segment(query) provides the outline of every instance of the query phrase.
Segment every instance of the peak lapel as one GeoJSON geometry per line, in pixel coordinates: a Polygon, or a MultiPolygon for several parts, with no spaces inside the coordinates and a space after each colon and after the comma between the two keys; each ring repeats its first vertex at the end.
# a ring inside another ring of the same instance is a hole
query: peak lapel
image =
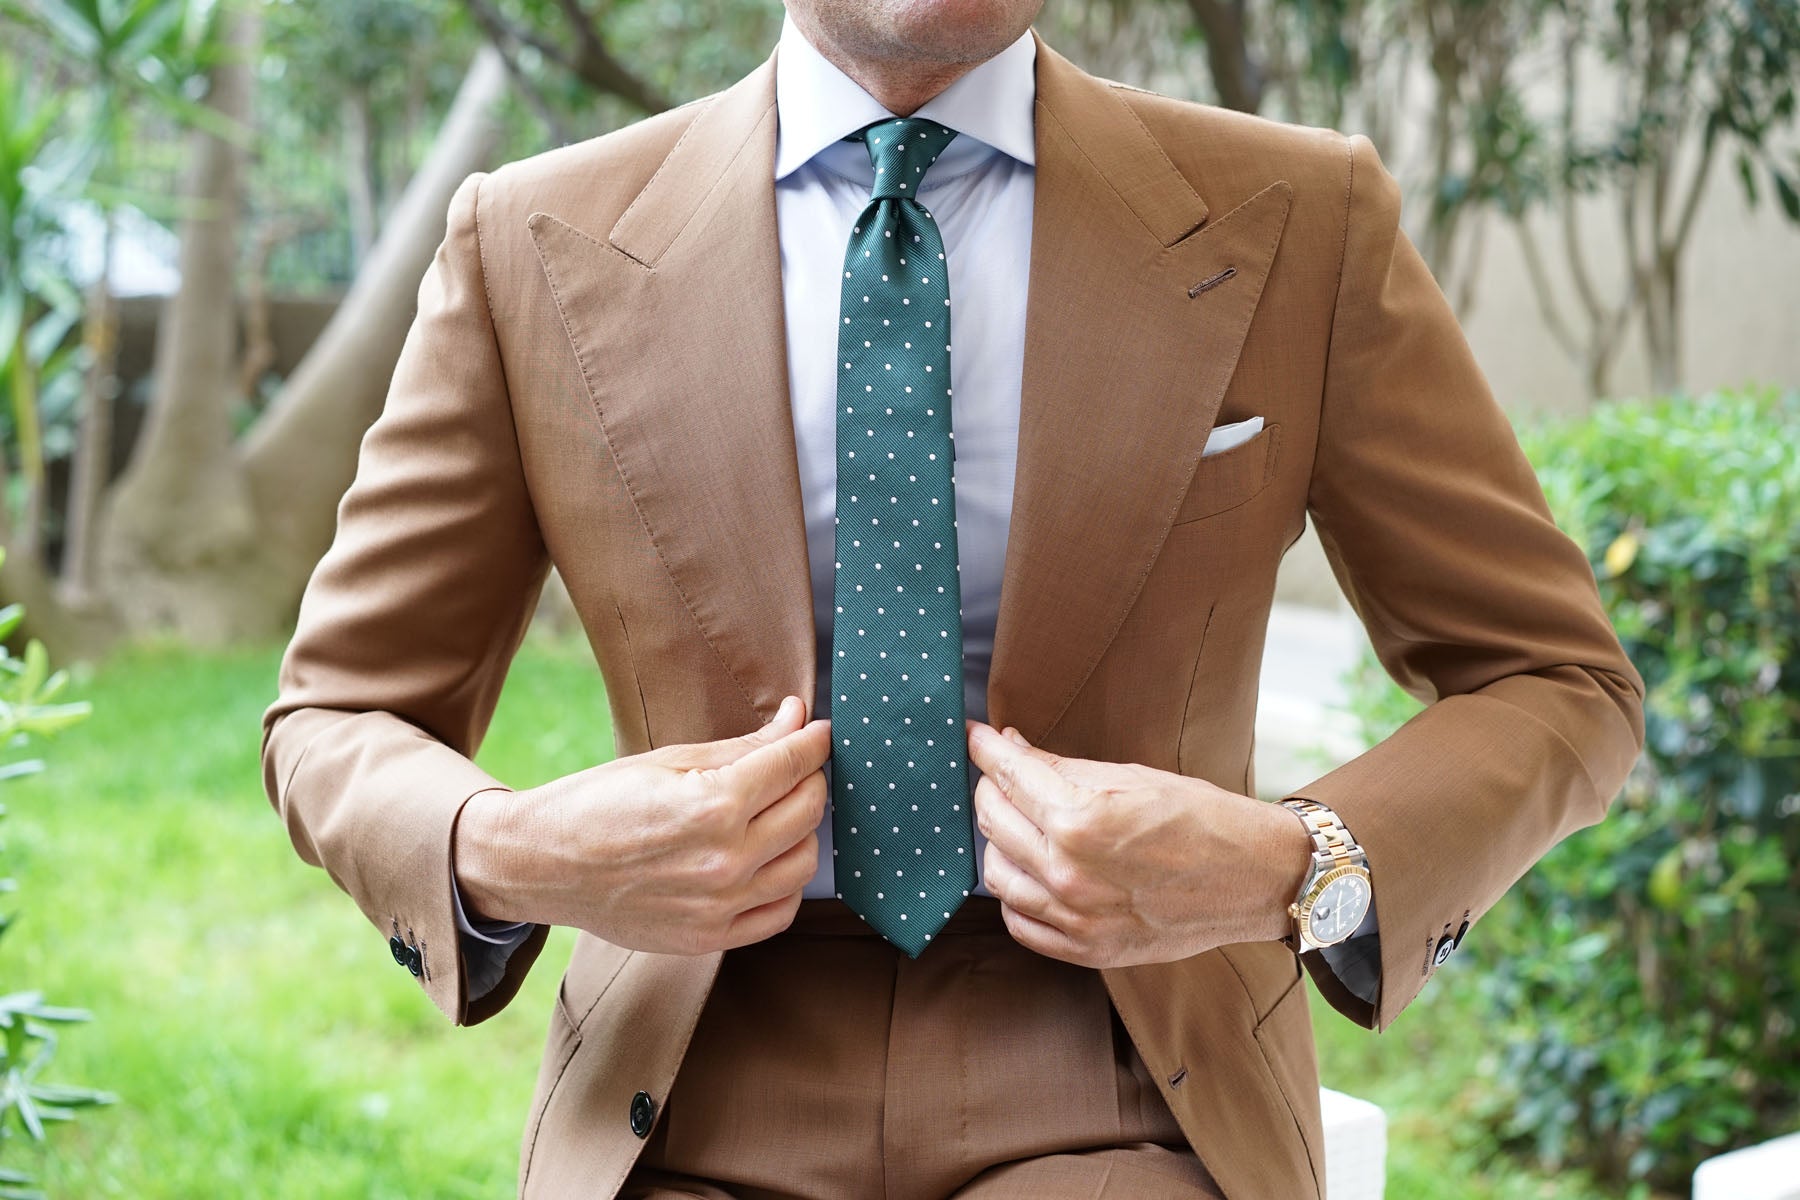
{"type": "Polygon", "coordinates": [[[773,180],[776,122],[773,57],[745,79],[709,101],[610,232],[583,229],[581,212],[532,214],[529,227],[611,451],[649,536],[696,623],[757,716],[770,717],[786,692],[814,701],[815,648],[808,554],[788,386],[773,180]]]}
{"type": "Polygon", "coordinates": [[[1226,214],[1209,218],[1208,208],[1112,86],[1081,71],[1039,41],[1035,195],[1017,471],[988,697],[991,724],[1014,724],[1034,743],[1050,735],[1121,625],[1158,553],[1214,423],[1289,211],[1291,187],[1274,182],[1226,214]],[[1224,280],[1190,295],[1196,285],[1229,270],[1224,280]]]}

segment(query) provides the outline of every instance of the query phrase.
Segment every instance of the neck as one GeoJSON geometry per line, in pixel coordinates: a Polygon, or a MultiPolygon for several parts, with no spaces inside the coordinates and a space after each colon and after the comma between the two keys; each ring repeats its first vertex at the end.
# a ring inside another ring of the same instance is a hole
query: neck
{"type": "Polygon", "coordinates": [[[789,12],[802,32],[823,57],[861,87],[887,110],[900,117],[908,116],[985,60],[954,62],[869,57],[848,52],[815,24],[790,8],[789,12]]]}

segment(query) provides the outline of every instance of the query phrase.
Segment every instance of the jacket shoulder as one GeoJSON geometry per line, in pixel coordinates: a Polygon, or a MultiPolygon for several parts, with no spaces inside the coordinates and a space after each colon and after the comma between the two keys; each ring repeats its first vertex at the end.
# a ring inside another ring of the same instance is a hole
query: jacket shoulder
{"type": "Polygon", "coordinates": [[[1121,98],[1164,151],[1178,171],[1207,198],[1215,213],[1230,209],[1275,179],[1285,180],[1293,187],[1297,207],[1313,200],[1321,210],[1343,215],[1354,145],[1351,136],[1336,129],[1284,122],[1207,103],[1176,98],[1111,80],[1103,81],[1121,98]]]}
{"type": "Polygon", "coordinates": [[[524,236],[529,216],[540,211],[573,219],[577,216],[585,232],[604,239],[622,212],[642,190],[704,108],[718,96],[718,92],[599,135],[505,163],[488,173],[480,186],[479,213],[484,237],[524,236]]]}

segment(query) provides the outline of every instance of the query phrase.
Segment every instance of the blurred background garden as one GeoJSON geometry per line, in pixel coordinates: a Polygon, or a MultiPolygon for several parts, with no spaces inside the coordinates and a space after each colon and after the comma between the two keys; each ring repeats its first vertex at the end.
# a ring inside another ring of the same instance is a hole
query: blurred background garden
{"type": "MultiPolygon", "coordinates": [[[[729,84],[768,56],[782,16],[774,0],[0,0],[0,668],[0,870],[12,895],[0,899],[0,1197],[488,1197],[513,1194],[520,1132],[570,931],[558,930],[519,998],[494,1020],[461,1030],[443,1020],[327,876],[299,862],[261,790],[257,730],[302,588],[328,543],[362,434],[378,412],[454,187],[470,172],[609,130],[729,84]]],[[[1369,135],[1406,188],[1405,223],[1453,304],[1568,533],[1587,549],[1618,633],[1649,684],[1647,749],[1610,818],[1561,845],[1514,889],[1392,1030],[1376,1037],[1314,1003],[1324,1084],[1380,1103],[1390,1124],[1388,1196],[1487,1200],[1683,1197],[1701,1159],[1800,1130],[1800,126],[1800,2],[1782,0],[1050,0],[1037,27],[1050,44],[1095,73],[1179,96],[1369,135]]],[[[1381,672],[1310,531],[1285,560],[1263,681],[1256,778],[1270,797],[1312,779],[1398,726],[1420,707],[1381,672]]],[[[499,779],[526,788],[614,754],[601,676],[553,578],[479,759],[499,779]]]]}

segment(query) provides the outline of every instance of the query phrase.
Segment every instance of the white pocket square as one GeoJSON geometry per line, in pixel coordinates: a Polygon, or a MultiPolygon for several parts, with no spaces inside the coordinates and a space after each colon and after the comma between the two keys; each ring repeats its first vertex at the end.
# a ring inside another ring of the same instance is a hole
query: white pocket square
{"type": "Polygon", "coordinates": [[[1236,446],[1248,440],[1262,429],[1264,421],[1260,415],[1226,425],[1213,427],[1203,449],[1202,457],[1210,456],[1236,446]]]}

